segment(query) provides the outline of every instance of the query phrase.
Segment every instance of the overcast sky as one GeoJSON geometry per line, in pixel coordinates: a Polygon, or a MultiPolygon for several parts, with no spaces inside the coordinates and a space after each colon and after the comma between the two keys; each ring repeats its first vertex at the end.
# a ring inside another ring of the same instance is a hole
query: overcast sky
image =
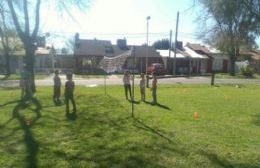
{"type": "Polygon", "coordinates": [[[193,0],[94,0],[88,9],[87,9],[82,12],[72,8],[71,13],[75,19],[73,22],[67,15],[58,15],[52,7],[47,8],[45,6],[42,11],[42,27],[41,32],[50,32],[52,35],[72,37],[76,32],[80,33],[80,38],[91,39],[97,38],[103,40],[111,40],[114,44],[118,38],[126,38],[128,44],[133,44],[138,45],[146,43],[147,24],[146,17],[150,15],[149,26],[149,42],[150,46],[154,41],[164,38],[169,38],[169,31],[173,29],[173,39],[175,38],[176,16],[178,11],[180,12],[179,23],[179,31],[178,40],[186,42],[202,42],[196,38],[197,26],[196,19],[199,14],[197,4],[194,8],[193,0]]]}

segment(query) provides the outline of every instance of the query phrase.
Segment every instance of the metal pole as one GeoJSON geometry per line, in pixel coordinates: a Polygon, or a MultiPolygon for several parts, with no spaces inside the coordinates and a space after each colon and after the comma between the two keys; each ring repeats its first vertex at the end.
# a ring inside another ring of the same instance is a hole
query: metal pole
{"type": "Polygon", "coordinates": [[[167,66],[166,64],[168,72],[170,73],[170,64],[171,56],[172,42],[172,30],[170,30],[170,35],[169,48],[169,58],[167,62],[167,66]]]}
{"type": "Polygon", "coordinates": [[[148,45],[149,41],[148,37],[149,29],[149,21],[151,17],[149,16],[148,15],[146,19],[147,21],[147,37],[146,41],[147,39],[146,52],[146,76],[147,80],[146,85],[147,89],[149,86],[149,79],[147,71],[148,71],[148,49],[149,43],[148,45]]]}
{"type": "Polygon", "coordinates": [[[135,45],[133,48],[133,58],[132,73],[133,77],[132,84],[132,117],[134,117],[134,102],[135,98],[134,93],[135,95],[134,89],[134,85],[135,71],[134,73],[135,67],[135,45]]]}
{"type": "Polygon", "coordinates": [[[176,75],[176,58],[177,46],[177,42],[178,28],[179,16],[179,12],[177,12],[177,18],[176,25],[175,40],[175,47],[174,58],[173,71],[173,75],[176,75]]]}
{"type": "Polygon", "coordinates": [[[107,95],[106,88],[106,71],[104,74],[104,83],[105,95],[107,95]]]}
{"type": "Polygon", "coordinates": [[[52,44],[51,53],[52,67],[52,71],[54,72],[55,71],[55,67],[54,56],[54,46],[52,44]]]}

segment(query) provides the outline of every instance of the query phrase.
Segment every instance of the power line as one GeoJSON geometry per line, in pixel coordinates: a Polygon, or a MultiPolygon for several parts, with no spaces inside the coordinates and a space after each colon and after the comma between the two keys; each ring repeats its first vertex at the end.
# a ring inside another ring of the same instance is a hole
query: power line
{"type": "Polygon", "coordinates": [[[193,4],[189,7],[188,8],[181,11],[180,12],[181,14],[185,14],[186,13],[192,9],[194,9],[195,5],[195,1],[197,0],[193,0],[193,4]]]}
{"type": "MultiPolygon", "coordinates": [[[[139,37],[143,37],[147,34],[145,33],[80,33],[80,36],[97,36],[101,37],[100,36],[104,37],[119,36],[126,36],[139,37]]],[[[62,37],[70,35],[68,36],[74,36],[75,33],[67,32],[50,32],[51,36],[58,36],[62,37]]],[[[167,36],[168,38],[168,32],[156,32],[152,33],[153,32],[149,33],[149,36],[167,36]]],[[[195,36],[194,33],[183,32],[179,32],[180,35],[191,36],[195,36]]]]}

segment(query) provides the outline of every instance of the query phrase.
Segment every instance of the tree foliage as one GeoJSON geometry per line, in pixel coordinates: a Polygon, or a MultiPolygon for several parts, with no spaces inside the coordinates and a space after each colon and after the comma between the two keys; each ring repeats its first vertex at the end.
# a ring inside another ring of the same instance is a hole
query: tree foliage
{"type": "Polygon", "coordinates": [[[170,47],[170,41],[167,39],[161,39],[163,40],[158,40],[153,43],[153,46],[157,49],[169,49],[170,47]]]}
{"type": "Polygon", "coordinates": [[[234,76],[235,69],[234,65],[236,60],[239,55],[239,51],[241,47],[250,46],[250,47],[254,46],[256,37],[260,34],[260,0],[211,0],[200,0],[203,10],[200,19],[201,30],[202,30],[201,35],[205,40],[207,42],[215,46],[222,51],[228,54],[230,58],[231,65],[230,69],[230,73],[234,76]]]}
{"type": "Polygon", "coordinates": [[[7,4],[7,8],[11,15],[11,19],[14,25],[18,35],[22,42],[24,46],[25,52],[26,53],[24,62],[25,62],[27,70],[31,72],[32,76],[32,89],[34,93],[35,91],[34,72],[34,68],[35,52],[37,48],[37,38],[40,26],[40,18],[41,8],[44,3],[50,3],[50,5],[55,5],[57,10],[63,13],[64,11],[68,13],[71,17],[73,17],[70,11],[71,7],[77,7],[82,10],[88,4],[89,0],[48,0],[44,1],[40,0],[4,0],[7,4]]]}

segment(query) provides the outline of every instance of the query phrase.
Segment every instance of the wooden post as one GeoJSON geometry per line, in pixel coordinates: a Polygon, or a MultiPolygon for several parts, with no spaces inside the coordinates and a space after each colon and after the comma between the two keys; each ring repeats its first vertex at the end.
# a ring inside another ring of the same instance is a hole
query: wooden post
{"type": "Polygon", "coordinates": [[[211,82],[211,86],[215,85],[214,84],[215,73],[216,72],[212,71],[211,82]]]}

